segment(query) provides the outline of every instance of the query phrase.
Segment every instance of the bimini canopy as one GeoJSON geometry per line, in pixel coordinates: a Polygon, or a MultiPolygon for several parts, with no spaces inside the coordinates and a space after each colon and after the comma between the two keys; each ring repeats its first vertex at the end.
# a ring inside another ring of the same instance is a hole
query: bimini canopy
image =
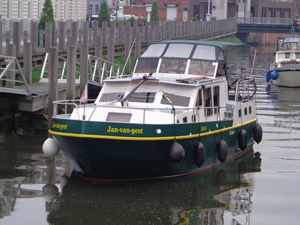
{"type": "MultiPolygon", "coordinates": [[[[188,60],[192,61],[186,71],[191,71],[194,64],[196,65],[203,64],[206,62],[227,64],[227,53],[230,49],[240,47],[248,47],[252,48],[252,47],[244,43],[223,42],[207,41],[173,40],[164,40],[162,41],[157,41],[150,45],[148,47],[139,59],[139,63],[137,64],[135,72],[140,72],[155,71],[158,65],[159,59],[162,59],[162,62],[165,62],[165,65],[171,64],[172,59],[181,59],[183,64],[188,60]]],[[[159,67],[159,72],[165,72],[162,68],[163,66],[159,67]]],[[[225,71],[225,75],[227,76],[227,71],[225,71]]],[[[223,68],[227,70],[225,65],[223,68]]]]}
{"type": "Polygon", "coordinates": [[[221,61],[223,62],[227,60],[224,55],[230,47],[252,47],[244,43],[223,42],[207,41],[185,41],[183,40],[179,41],[175,41],[165,40],[163,41],[158,41],[148,46],[147,50],[144,53],[140,58],[172,58],[195,59],[208,60],[217,61],[221,61]]]}
{"type": "Polygon", "coordinates": [[[276,51],[283,50],[282,47],[282,45],[284,42],[289,43],[287,42],[292,42],[294,43],[299,42],[300,38],[300,35],[282,35],[284,36],[280,36],[277,38],[277,42],[276,51]]]}

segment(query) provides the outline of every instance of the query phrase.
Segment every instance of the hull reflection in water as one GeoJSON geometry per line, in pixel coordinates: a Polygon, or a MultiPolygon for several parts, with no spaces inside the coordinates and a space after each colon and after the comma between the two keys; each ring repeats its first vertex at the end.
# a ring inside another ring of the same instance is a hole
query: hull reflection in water
{"type": "Polygon", "coordinates": [[[81,180],[77,175],[73,173],[64,186],[60,195],[52,204],[52,210],[48,216],[48,223],[53,224],[161,224],[224,224],[224,212],[229,211],[232,215],[231,222],[237,222],[234,218],[235,215],[245,215],[245,220],[248,218],[251,211],[251,197],[253,193],[254,185],[254,172],[259,172],[261,163],[260,154],[251,150],[244,155],[231,161],[229,161],[214,169],[197,174],[179,178],[175,178],[164,180],[154,180],[131,182],[105,184],[97,186],[89,184],[81,180]]]}

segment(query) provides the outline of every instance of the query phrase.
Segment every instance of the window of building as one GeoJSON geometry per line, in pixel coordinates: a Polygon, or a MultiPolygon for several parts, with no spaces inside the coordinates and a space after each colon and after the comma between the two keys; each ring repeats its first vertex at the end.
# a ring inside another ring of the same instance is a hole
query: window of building
{"type": "Polygon", "coordinates": [[[91,16],[92,15],[92,11],[93,5],[92,6],[90,3],[88,12],[91,16]]]}
{"type": "Polygon", "coordinates": [[[95,5],[95,15],[98,15],[99,13],[99,5],[95,5]]]}

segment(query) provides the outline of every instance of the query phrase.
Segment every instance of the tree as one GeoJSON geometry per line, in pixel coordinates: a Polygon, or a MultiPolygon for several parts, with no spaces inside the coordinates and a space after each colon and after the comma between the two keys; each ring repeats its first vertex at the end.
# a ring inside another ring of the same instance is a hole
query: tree
{"type": "Polygon", "coordinates": [[[54,14],[53,10],[52,1],[50,0],[45,0],[43,9],[42,10],[42,14],[40,18],[39,25],[39,29],[44,30],[45,30],[45,22],[52,22],[52,28],[55,29],[55,25],[54,14]]]}
{"type": "Polygon", "coordinates": [[[157,0],[155,0],[152,5],[152,9],[151,14],[150,13],[151,19],[149,20],[154,21],[159,21],[160,19],[159,15],[158,6],[157,0]]]}
{"type": "Polygon", "coordinates": [[[101,26],[103,21],[107,21],[108,26],[110,26],[110,15],[107,2],[105,1],[107,0],[102,1],[102,2],[100,6],[99,14],[98,16],[99,26],[101,26]]]}

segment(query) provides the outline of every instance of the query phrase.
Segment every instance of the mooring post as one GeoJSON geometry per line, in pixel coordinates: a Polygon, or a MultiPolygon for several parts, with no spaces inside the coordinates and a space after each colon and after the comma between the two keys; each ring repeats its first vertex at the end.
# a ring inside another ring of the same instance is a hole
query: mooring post
{"type": "MultiPolygon", "coordinates": [[[[131,34],[129,28],[128,30],[126,25],[125,45],[125,57],[123,58],[127,59],[130,56],[132,52],[130,52],[131,46],[131,44],[133,44],[131,41],[131,34]]],[[[124,66],[126,66],[125,70],[127,75],[130,71],[130,58],[129,59],[127,62],[127,65],[124,66]]]]}
{"type": "Polygon", "coordinates": [[[38,45],[38,22],[36,21],[32,21],[31,24],[30,39],[31,44],[32,48],[32,53],[37,53],[38,45]]]}
{"type": "Polygon", "coordinates": [[[50,48],[51,46],[52,48],[52,22],[46,22],[45,25],[46,25],[45,30],[45,51],[48,52],[49,52],[50,48]]]}
{"type": "Polygon", "coordinates": [[[82,44],[80,48],[80,94],[82,94],[84,90],[86,85],[87,85],[88,77],[88,45],[86,44],[82,44]]]}
{"type": "Polygon", "coordinates": [[[78,40],[77,42],[78,36],[78,23],[77,21],[73,21],[71,24],[71,35],[73,38],[73,42],[75,42],[70,45],[75,45],[75,47],[78,47],[78,40]]]}
{"type": "Polygon", "coordinates": [[[22,55],[26,57],[23,57],[24,67],[24,74],[27,84],[31,84],[32,82],[32,44],[30,42],[26,42],[25,44],[24,42],[24,48],[23,52],[25,53],[22,55]]]}
{"type": "Polygon", "coordinates": [[[135,58],[138,59],[136,58],[140,57],[141,53],[141,33],[139,32],[136,33],[135,49],[135,58]]]}
{"type": "Polygon", "coordinates": [[[107,46],[107,29],[108,25],[107,21],[103,21],[101,25],[102,25],[101,29],[102,33],[102,38],[103,38],[102,42],[103,46],[107,46]]]}
{"type": "Polygon", "coordinates": [[[0,55],[4,55],[3,50],[3,42],[2,37],[4,36],[3,33],[2,29],[3,25],[3,23],[0,19],[0,55]]]}
{"type": "Polygon", "coordinates": [[[58,24],[58,49],[61,51],[66,49],[66,40],[65,42],[66,35],[66,31],[65,26],[66,28],[66,23],[64,21],[60,21],[58,24]]]}
{"type": "Polygon", "coordinates": [[[57,114],[57,107],[55,112],[54,113],[54,108],[53,101],[56,101],[58,98],[58,51],[56,47],[51,47],[49,51],[49,75],[48,94],[48,127],[50,128],[52,122],[51,119],[53,115],[53,114],[57,114]]]}
{"type": "Polygon", "coordinates": [[[16,56],[19,56],[20,55],[20,51],[21,35],[21,23],[19,22],[13,22],[13,42],[15,46],[15,52],[16,56]]]}
{"type": "Polygon", "coordinates": [[[89,26],[89,23],[86,21],[84,21],[83,24],[83,37],[82,44],[88,44],[86,45],[90,44],[88,42],[89,26]]]}
{"type": "Polygon", "coordinates": [[[112,34],[109,34],[108,43],[107,49],[108,53],[107,52],[108,57],[108,61],[110,62],[114,62],[114,58],[115,46],[115,42],[114,33],[110,33],[112,34]]]}
{"type": "MultiPolygon", "coordinates": [[[[12,80],[14,81],[7,81],[6,83],[6,87],[13,88],[11,87],[15,87],[15,81],[14,83],[15,77],[15,70],[16,64],[15,61],[11,62],[11,66],[8,68],[10,69],[7,75],[7,79],[12,80]]],[[[7,46],[7,55],[10,56],[15,57],[16,55],[15,49],[15,45],[13,43],[9,43],[7,46]]]]}
{"type": "Polygon", "coordinates": [[[67,84],[66,95],[66,99],[71,100],[73,100],[75,97],[75,86],[76,68],[76,47],[74,46],[70,46],[68,47],[67,56],[67,84]]]}

